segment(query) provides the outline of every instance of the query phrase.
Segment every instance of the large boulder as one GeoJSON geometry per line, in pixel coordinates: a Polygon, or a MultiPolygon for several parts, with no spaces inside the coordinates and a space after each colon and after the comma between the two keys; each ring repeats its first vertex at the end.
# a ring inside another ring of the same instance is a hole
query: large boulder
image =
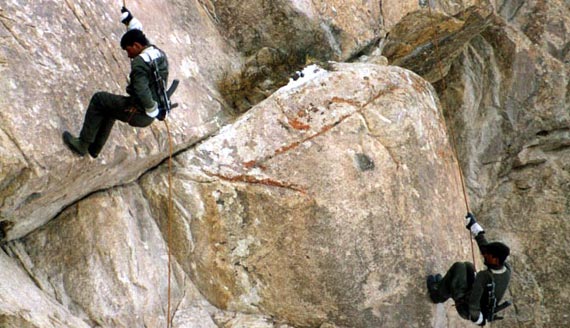
{"type": "MultiPolygon", "coordinates": [[[[336,64],[333,71],[320,70],[292,86],[285,87],[192,151],[179,155],[173,170],[175,224],[172,248],[175,256],[205,297],[219,308],[242,312],[265,313],[300,327],[312,327],[327,323],[350,327],[402,327],[420,322],[427,325],[432,319],[432,308],[424,293],[425,274],[445,270],[455,260],[468,260],[468,235],[462,220],[465,210],[456,164],[432,87],[417,75],[401,68],[368,64],[336,64]]],[[[142,179],[143,188],[156,209],[166,207],[167,169],[163,167],[142,179]]]]}

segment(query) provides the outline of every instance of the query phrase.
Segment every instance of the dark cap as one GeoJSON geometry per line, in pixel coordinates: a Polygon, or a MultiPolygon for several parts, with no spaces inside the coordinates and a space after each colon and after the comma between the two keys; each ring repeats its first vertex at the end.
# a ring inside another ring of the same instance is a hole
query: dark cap
{"type": "Polygon", "coordinates": [[[504,244],[500,242],[493,242],[481,247],[482,254],[483,253],[487,253],[492,255],[498,258],[501,264],[503,264],[507,257],[509,256],[510,252],[510,248],[504,244]]]}
{"type": "Polygon", "coordinates": [[[128,46],[132,46],[135,42],[137,42],[143,46],[145,46],[149,45],[149,42],[145,35],[141,30],[136,29],[132,29],[128,31],[122,36],[120,44],[122,49],[124,49],[128,46]]]}

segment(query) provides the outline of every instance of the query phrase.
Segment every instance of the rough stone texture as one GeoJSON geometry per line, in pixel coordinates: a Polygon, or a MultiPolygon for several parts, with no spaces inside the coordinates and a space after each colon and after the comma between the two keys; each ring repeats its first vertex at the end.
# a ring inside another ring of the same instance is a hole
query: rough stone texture
{"type": "MultiPolygon", "coordinates": [[[[431,308],[423,292],[425,273],[445,270],[454,258],[467,258],[467,235],[461,220],[464,211],[456,168],[431,86],[412,72],[393,67],[364,64],[338,64],[334,72],[323,72],[297,89],[282,89],[192,151],[178,156],[175,169],[175,189],[176,235],[173,250],[182,266],[208,300],[221,309],[268,314],[296,326],[318,326],[328,322],[348,327],[429,325],[431,308]]],[[[144,177],[142,184],[155,208],[164,208],[165,170],[161,169],[144,177]]]]}
{"type": "Polygon", "coordinates": [[[89,96],[98,89],[121,93],[129,63],[116,44],[124,29],[117,23],[119,1],[3,1],[0,7],[0,232],[8,231],[9,242],[0,253],[0,327],[114,327],[163,326],[165,321],[166,243],[170,239],[173,252],[173,326],[194,328],[385,327],[468,327],[472,324],[458,318],[451,302],[431,306],[424,292],[424,274],[445,271],[455,260],[470,260],[468,237],[459,220],[464,213],[456,168],[445,136],[455,140],[472,207],[490,237],[510,244],[514,274],[507,298],[516,303],[494,327],[568,327],[569,284],[565,276],[570,257],[568,240],[570,119],[568,111],[568,7],[563,0],[424,1],[420,12],[414,12],[423,1],[278,1],[271,2],[171,1],[133,2],[128,5],[144,23],[149,37],[170,54],[174,76],[183,80],[175,99],[181,104],[171,123],[176,151],[192,148],[175,159],[174,181],[175,211],[173,236],[169,239],[166,224],[167,168],[160,164],[167,155],[167,137],[162,123],[141,131],[118,125],[99,160],[77,159],[61,144],[61,130],[78,131],[89,96]],[[355,60],[385,63],[380,51],[390,49],[403,64],[432,81],[441,99],[450,135],[439,120],[433,89],[414,74],[395,68],[359,64],[345,65],[298,89],[278,92],[211,138],[207,137],[228,122],[217,87],[220,78],[256,60],[255,68],[271,69],[269,50],[288,46],[314,56],[355,60]],[[443,74],[436,73],[430,20],[437,21],[441,35],[443,74]],[[386,32],[390,33],[377,49],[366,49],[386,32]],[[239,58],[227,41],[251,57],[239,58]],[[245,4],[255,11],[235,10],[245,4]]]}
{"type": "Polygon", "coordinates": [[[381,3],[382,18],[384,27],[389,31],[402,20],[403,17],[419,10],[424,13],[433,13],[440,12],[452,16],[457,14],[472,6],[479,6],[483,7],[491,5],[492,1],[488,0],[403,0],[382,0],[381,3]]]}
{"type": "Polygon", "coordinates": [[[478,35],[490,25],[492,16],[491,8],[476,7],[472,6],[453,17],[437,12],[416,11],[407,15],[397,24],[393,27],[387,39],[383,54],[387,57],[392,65],[405,67],[419,74],[430,82],[436,82],[446,75],[452,62],[461,52],[466,44],[474,37],[478,35]]]}
{"type": "Polygon", "coordinates": [[[534,43],[546,50],[555,58],[566,63],[570,62],[568,30],[570,32],[570,8],[566,1],[556,0],[545,1],[545,0],[522,1],[518,0],[514,1],[496,0],[493,1],[498,13],[503,17],[511,24],[517,27],[521,31],[534,43]]]}
{"type": "Polygon", "coordinates": [[[427,0],[424,2],[428,3],[430,8],[437,11],[443,12],[449,15],[455,15],[468,8],[472,6],[488,6],[491,1],[489,0],[427,0]]]}
{"type": "Polygon", "coordinates": [[[338,0],[327,1],[287,0],[262,1],[252,0],[238,1],[224,0],[213,1],[217,17],[229,38],[235,41],[237,48],[249,55],[253,54],[262,47],[273,47],[291,55],[306,54],[321,59],[345,60],[358,52],[379,38],[380,22],[380,7],[377,2],[368,0],[359,2],[338,0]]]}
{"type": "Polygon", "coordinates": [[[384,27],[389,30],[395,25],[406,15],[411,12],[419,10],[422,6],[421,1],[415,0],[383,0],[381,5],[384,27]]]}
{"type": "Polygon", "coordinates": [[[224,99],[239,113],[243,113],[270,95],[289,81],[294,72],[313,62],[320,62],[322,66],[329,60],[349,60],[367,51],[376,44],[383,34],[381,20],[380,7],[376,1],[323,1],[289,0],[268,1],[249,0],[245,1],[216,1],[210,6],[212,14],[220,24],[226,36],[234,42],[237,48],[247,56],[243,68],[229,74],[218,84],[224,99]]]}
{"type": "MultiPolygon", "coordinates": [[[[123,94],[130,63],[118,43],[125,28],[118,22],[120,5],[115,1],[98,1],[80,2],[43,0],[22,6],[18,1],[4,0],[0,12],[0,87],[3,91],[0,103],[0,224],[9,239],[18,238],[41,226],[68,205],[96,190],[124,183],[134,179],[163,160],[168,155],[168,138],[164,124],[158,122],[145,129],[135,129],[121,123],[116,125],[108,143],[98,160],[76,157],[62,144],[61,135],[64,130],[79,133],[87,104],[94,91],[103,90],[123,94]]],[[[174,99],[182,105],[174,111],[171,121],[171,129],[176,150],[183,149],[217,129],[226,119],[214,83],[223,72],[236,61],[234,54],[221,38],[203,10],[190,2],[155,1],[142,7],[132,2],[131,10],[145,24],[145,31],[149,38],[168,53],[172,64],[171,76],[182,80],[174,99]],[[157,19],[156,12],[162,13],[157,19]]]]}
{"type": "Polygon", "coordinates": [[[506,327],[564,327],[570,324],[566,309],[570,301],[567,291],[570,286],[565,276],[566,264],[570,261],[567,218],[570,211],[568,200],[568,147],[570,143],[568,101],[568,70],[567,65],[512,27],[504,24],[490,27],[479,37],[473,39],[454,64],[448,77],[437,85],[441,90],[443,103],[458,142],[459,157],[466,177],[471,201],[483,225],[489,228],[489,236],[507,242],[512,248],[511,262],[516,270],[510,288],[510,296],[517,307],[506,312],[507,318],[500,325],[506,327]]]}
{"type": "MultiPolygon", "coordinates": [[[[67,209],[55,220],[16,243],[11,244],[9,249],[20,261],[42,291],[91,326],[112,327],[159,327],[165,325],[168,296],[168,256],[165,242],[140,188],[136,184],[106,192],[100,192],[67,209]]],[[[215,327],[201,296],[187,277],[174,262],[172,277],[172,295],[171,302],[174,327],[215,327]]]]}
{"type": "Polygon", "coordinates": [[[0,252],[0,264],[2,269],[0,271],[0,326],[4,328],[14,328],[51,327],[64,328],[69,327],[84,328],[91,327],[75,317],[64,307],[41,291],[35,283],[22,268],[18,266],[14,260],[6,255],[4,252],[0,252]],[[26,291],[25,296],[22,291],[26,291]]]}
{"type": "Polygon", "coordinates": [[[276,324],[273,318],[269,316],[250,314],[224,312],[214,317],[214,319],[220,328],[291,328],[291,326],[284,324],[276,324]]]}

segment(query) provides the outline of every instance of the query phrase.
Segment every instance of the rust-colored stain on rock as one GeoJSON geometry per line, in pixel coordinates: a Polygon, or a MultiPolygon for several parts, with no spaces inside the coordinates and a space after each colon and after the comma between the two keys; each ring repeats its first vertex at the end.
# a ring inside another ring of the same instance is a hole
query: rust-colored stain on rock
{"type": "Polygon", "coordinates": [[[304,123],[300,121],[296,118],[292,119],[290,119],[289,122],[290,126],[297,130],[307,130],[311,127],[309,125],[304,123]]]}

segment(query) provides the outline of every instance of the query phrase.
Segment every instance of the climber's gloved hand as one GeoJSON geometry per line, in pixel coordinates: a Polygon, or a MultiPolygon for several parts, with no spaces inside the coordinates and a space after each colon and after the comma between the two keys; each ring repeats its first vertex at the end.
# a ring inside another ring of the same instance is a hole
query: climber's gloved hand
{"type": "Polygon", "coordinates": [[[131,13],[126,7],[122,7],[121,10],[121,23],[125,24],[127,27],[133,18],[134,18],[131,13]]]}
{"type": "Polygon", "coordinates": [[[476,220],[474,215],[472,213],[468,212],[465,218],[466,228],[471,231],[471,232],[474,238],[475,237],[481,233],[484,233],[484,229],[481,226],[476,220]]]}
{"type": "Polygon", "coordinates": [[[166,109],[159,106],[158,110],[160,111],[156,117],[159,121],[164,121],[166,117],[167,113],[167,111],[166,109]]]}
{"type": "Polygon", "coordinates": [[[146,115],[152,118],[156,118],[159,113],[158,103],[154,102],[153,103],[152,107],[146,108],[145,107],[145,111],[146,115]]]}
{"type": "Polygon", "coordinates": [[[482,313],[480,312],[478,317],[471,317],[471,321],[474,323],[479,326],[485,326],[486,322],[486,321],[482,313]]]}
{"type": "Polygon", "coordinates": [[[470,229],[473,224],[477,222],[473,214],[469,212],[468,212],[466,216],[465,215],[465,220],[466,228],[469,229],[470,229]]]}
{"type": "Polygon", "coordinates": [[[142,23],[132,15],[130,11],[125,7],[121,7],[121,23],[128,27],[126,28],[129,30],[135,29],[142,30],[142,23]]]}

